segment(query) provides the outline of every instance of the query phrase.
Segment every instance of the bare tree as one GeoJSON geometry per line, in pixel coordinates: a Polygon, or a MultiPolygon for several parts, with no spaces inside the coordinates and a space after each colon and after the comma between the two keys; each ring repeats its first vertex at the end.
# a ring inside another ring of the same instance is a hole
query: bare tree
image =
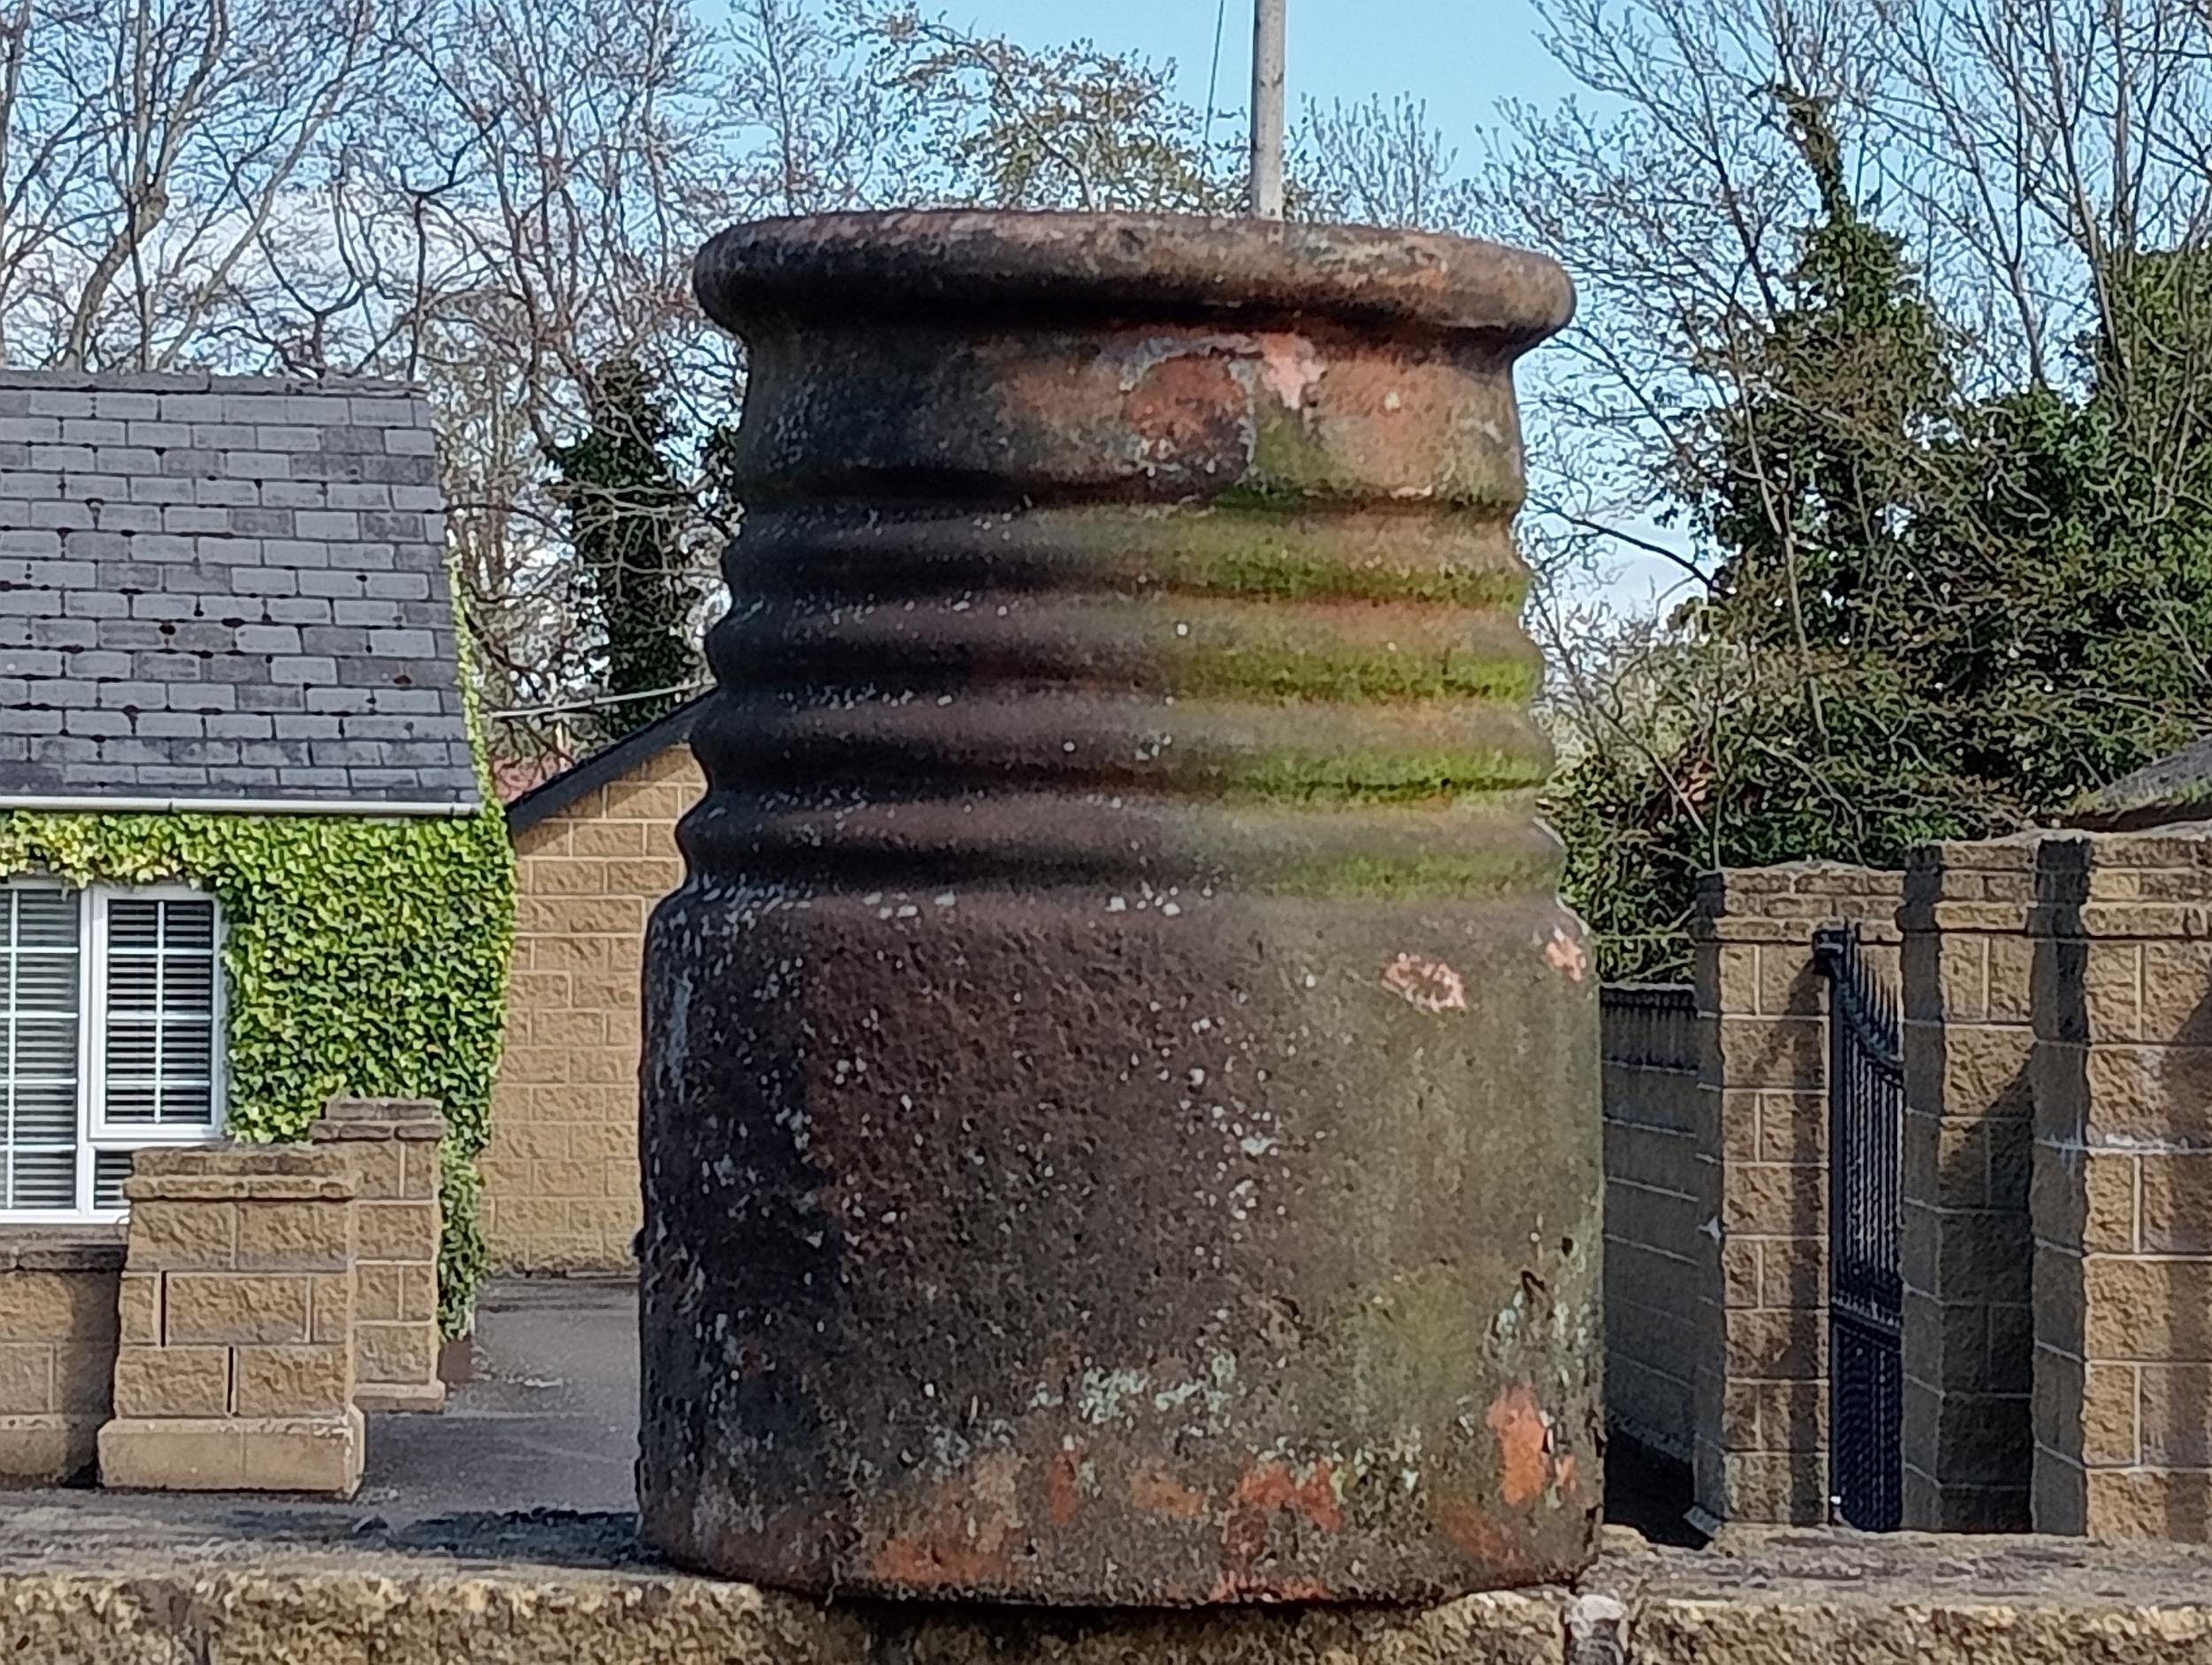
{"type": "Polygon", "coordinates": [[[2049,383],[2068,380],[2070,341],[2089,331],[2124,360],[2129,327],[2119,301],[2143,252],[2200,246],[2212,230],[2212,11],[2154,0],[1878,0],[1896,67],[1874,110],[1887,143],[1882,158],[1885,187],[1924,226],[1931,260],[1977,324],[1991,377],[2049,383]]]}
{"type": "Polygon", "coordinates": [[[1572,455],[1573,475],[1537,480],[1539,501],[1567,510],[1591,537],[1632,526],[1669,497],[1678,471],[1694,464],[1688,434],[1714,405],[1733,400],[1737,344],[1760,335],[1781,306],[1800,233],[1818,210],[1809,175],[1771,88],[1788,88],[1822,98],[1847,143],[1861,137],[1870,18],[1851,0],[1549,0],[1541,6],[1552,52],[1606,113],[1572,99],[1554,108],[1509,103],[1503,134],[1494,135],[1483,183],[1494,232],[1552,253],[1574,273],[1581,298],[1576,324],[1542,366],[1541,421],[1558,436],[1532,452],[1572,455]]]}
{"type": "Polygon", "coordinates": [[[1459,168],[1457,152],[1430,120],[1425,104],[1403,96],[1386,101],[1379,96],[1359,104],[1305,102],[1294,146],[1294,208],[1302,217],[1320,220],[1465,232],[1475,229],[1486,219],[1479,191],[1459,168]]]}
{"type": "Polygon", "coordinates": [[[890,146],[887,91],[866,69],[863,34],[805,0],[733,0],[730,42],[734,61],[731,82],[732,107],[739,113],[741,188],[760,211],[795,215],[870,205],[898,185],[884,166],[890,146]]]}
{"type": "Polygon", "coordinates": [[[869,46],[869,71],[890,95],[890,126],[900,137],[898,173],[909,199],[987,203],[1012,208],[1187,211],[1230,211],[1242,204],[1233,143],[1210,150],[1203,113],[1176,96],[1173,65],[1102,50],[1085,41],[1039,50],[1004,37],[976,34],[907,6],[864,6],[855,12],[855,28],[869,46]]]}
{"type": "Polygon", "coordinates": [[[385,93],[396,42],[415,15],[407,0],[69,0],[50,8],[21,0],[0,36],[7,57],[0,76],[0,305],[13,359],[75,365],[164,366],[204,346],[204,332],[241,288],[266,280],[259,252],[291,196],[309,185],[333,133],[385,93]]]}
{"type": "Polygon", "coordinates": [[[1594,478],[1610,481],[1616,502],[1580,518],[1624,529],[1670,498],[1690,457],[1685,433],[1739,397],[1743,343],[1759,338],[1786,298],[1781,280],[1821,205],[1792,110],[1818,109],[1846,190],[1902,237],[1964,345],[1970,388],[2078,382],[2084,339],[2101,341],[2108,361],[2126,361],[2130,273],[2143,255],[2203,245],[2212,219],[2212,12],[2147,0],[1542,0],[1550,50],[1592,98],[1552,107],[1509,104],[1483,180],[1491,225],[1556,255],[1575,273],[1584,303],[1563,353],[1551,356],[1539,410],[1571,440],[1581,495],[1594,478]]]}
{"type": "MultiPolygon", "coordinates": [[[[688,296],[689,257],[713,228],[750,208],[729,165],[728,66],[719,42],[677,0],[606,9],[580,0],[448,0],[430,28],[406,42],[413,88],[374,154],[365,154],[362,197],[373,219],[351,242],[362,268],[403,249],[415,283],[377,306],[407,319],[397,337],[439,408],[457,551],[486,687],[495,707],[543,702],[574,687],[589,658],[557,509],[547,491],[547,458],[583,424],[597,367],[612,359],[639,360],[669,373],[710,342],[688,296]]],[[[712,372],[671,381],[703,403],[695,428],[713,420],[712,372]]]]}

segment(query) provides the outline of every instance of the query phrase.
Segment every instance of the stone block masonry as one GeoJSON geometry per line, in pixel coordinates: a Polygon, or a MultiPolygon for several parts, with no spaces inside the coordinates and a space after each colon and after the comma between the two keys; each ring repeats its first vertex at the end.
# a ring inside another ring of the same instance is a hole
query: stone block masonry
{"type": "Polygon", "coordinates": [[[80,1229],[61,1231],[11,1228],[0,1233],[0,1486],[55,1484],[73,1478],[93,1466],[97,1431],[111,1415],[111,1381],[117,1347],[117,1297],[125,1250],[119,1231],[80,1229]]]}
{"type": "Polygon", "coordinates": [[[1205,1611],[1061,1614],[933,1603],[835,1603],[646,1565],[614,1516],[480,1517],[394,1531],[364,1521],[339,1544],[289,1538],[275,1510],[253,1532],[189,1519],[149,1520],[91,1495],[16,1508],[0,1523],[0,1658],[43,1665],[849,1665],[881,1660],[909,1665],[1793,1665],[1909,1661],[1917,1665],[2199,1665],[2212,1651],[2212,1558],[2193,1546],[2069,1544],[2028,1538],[1732,1532],[1710,1553],[1653,1552],[1623,1534],[1575,1587],[1537,1587],[1395,1609],[1283,1605],[1205,1611]]]}
{"type": "Polygon", "coordinates": [[[1868,963],[1893,979],[1897,970],[1899,875],[1836,864],[1805,863],[1712,875],[1703,886],[1694,922],[1697,998],[1704,1035],[1703,1186],[1713,1210],[1698,1229],[1707,1300],[1694,1377],[1694,1470],[1699,1505],[1722,1520],[1816,1523],[1828,1515],[1826,989],[1814,961],[1814,931],[1830,921],[1858,923],[1868,963]]]}
{"type": "Polygon", "coordinates": [[[2037,1045],[2028,921],[2035,893],[2036,836],[1933,847],[1913,853],[1905,873],[1903,994],[1906,1091],[1901,1264],[1904,1287],[1904,1496],[1906,1524],[1928,1530],[2019,1531],[2029,1525],[2030,1423],[2032,1329],[2028,1189],[2032,1152],[2031,1060],[2037,1045]]]}
{"type": "Polygon", "coordinates": [[[674,825],[701,795],[700,772],[687,748],[678,745],[528,829],[516,840],[518,913],[505,1047],[495,1094],[489,1142],[481,1160],[486,1232],[495,1267],[510,1271],[585,1273],[627,1270],[642,1212],[637,1148],[640,969],[646,918],[682,878],[674,825]]]}
{"type": "Polygon", "coordinates": [[[1820,922],[1857,918],[1877,970],[1901,985],[1905,1109],[1900,1180],[1904,1389],[1901,1478],[1908,1528],[2212,1540],[2212,823],[2136,834],[2045,833],[1920,849],[1900,878],[1820,866],[1729,871],[1708,881],[1698,921],[1697,1029],[1706,1114],[1654,1134],[1650,1070],[1624,1066],[1625,993],[1610,993],[1607,1085],[1610,1413],[1625,1427],[1663,1415],[1687,1345],[1699,1503],[1725,1520],[1819,1519],[1826,1485],[1825,991],[1811,975],[1810,933],[1820,922]],[[1699,1263],[1706,1323],[1655,1323],[1654,1268],[1699,1263]],[[1686,1139],[1709,1177],[1689,1182],[1676,1142],[1686,1139]]]}
{"type": "Polygon", "coordinates": [[[97,1436],[102,1483],[111,1487],[174,1490],[262,1490],[350,1496],[361,1478],[364,1419],[352,1401],[356,1178],[343,1148],[227,1146],[141,1151],[124,1191],[131,1208],[113,1393],[115,1418],[97,1436]]]}
{"type": "Polygon", "coordinates": [[[2039,848],[2033,922],[2037,1045],[2033,1086],[2034,1522],[2038,1530],[2107,1537],[2212,1538],[2212,828],[2140,835],[2047,839],[2039,848]]]}
{"type": "Polygon", "coordinates": [[[354,1403],[364,1411],[434,1411],[442,1408],[446,1390],[436,1371],[439,1349],[437,1259],[442,1224],[439,1205],[440,1152],[446,1124],[434,1101],[341,1098],[332,1099],[310,1134],[316,1144],[343,1152],[350,1160],[355,1183],[354,1403]]]}

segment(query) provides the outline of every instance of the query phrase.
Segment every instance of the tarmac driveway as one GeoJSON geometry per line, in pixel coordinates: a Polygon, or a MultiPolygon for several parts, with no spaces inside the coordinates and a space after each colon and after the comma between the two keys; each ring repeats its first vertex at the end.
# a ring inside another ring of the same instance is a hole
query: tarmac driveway
{"type": "Polygon", "coordinates": [[[455,1512],[560,1508],[589,1512],[633,1510],[638,1410],[636,1294],[634,1284],[517,1279],[488,1284],[479,1300],[474,1381],[453,1389],[442,1415],[375,1415],[369,1419],[366,1473],[355,1507],[395,1523],[455,1512]]]}

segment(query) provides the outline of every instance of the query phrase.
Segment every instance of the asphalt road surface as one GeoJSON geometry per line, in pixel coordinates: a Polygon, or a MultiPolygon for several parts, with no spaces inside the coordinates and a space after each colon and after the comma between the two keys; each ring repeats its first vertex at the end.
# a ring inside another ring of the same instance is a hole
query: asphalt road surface
{"type": "Polygon", "coordinates": [[[636,1302],[633,1285],[549,1280],[494,1282],[479,1300],[474,1381],[453,1389],[441,1415],[380,1415],[369,1418],[366,1472],[354,1507],[394,1522],[457,1512],[557,1508],[591,1512],[634,1510],[638,1393],[636,1302]]]}

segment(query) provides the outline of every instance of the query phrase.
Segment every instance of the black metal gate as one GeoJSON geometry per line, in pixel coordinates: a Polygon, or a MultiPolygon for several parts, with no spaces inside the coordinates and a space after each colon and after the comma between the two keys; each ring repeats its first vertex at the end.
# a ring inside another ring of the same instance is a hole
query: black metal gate
{"type": "Polygon", "coordinates": [[[1829,982],[1830,1333],[1832,1508],[1838,1520],[1865,1531],[1893,1531],[1901,1524],[1902,1290],[1900,1269],[1900,1209],[1903,1085],[1899,1020],[1895,995],[1864,959],[1855,926],[1834,925],[1816,932],[1816,960],[1829,982]]]}

